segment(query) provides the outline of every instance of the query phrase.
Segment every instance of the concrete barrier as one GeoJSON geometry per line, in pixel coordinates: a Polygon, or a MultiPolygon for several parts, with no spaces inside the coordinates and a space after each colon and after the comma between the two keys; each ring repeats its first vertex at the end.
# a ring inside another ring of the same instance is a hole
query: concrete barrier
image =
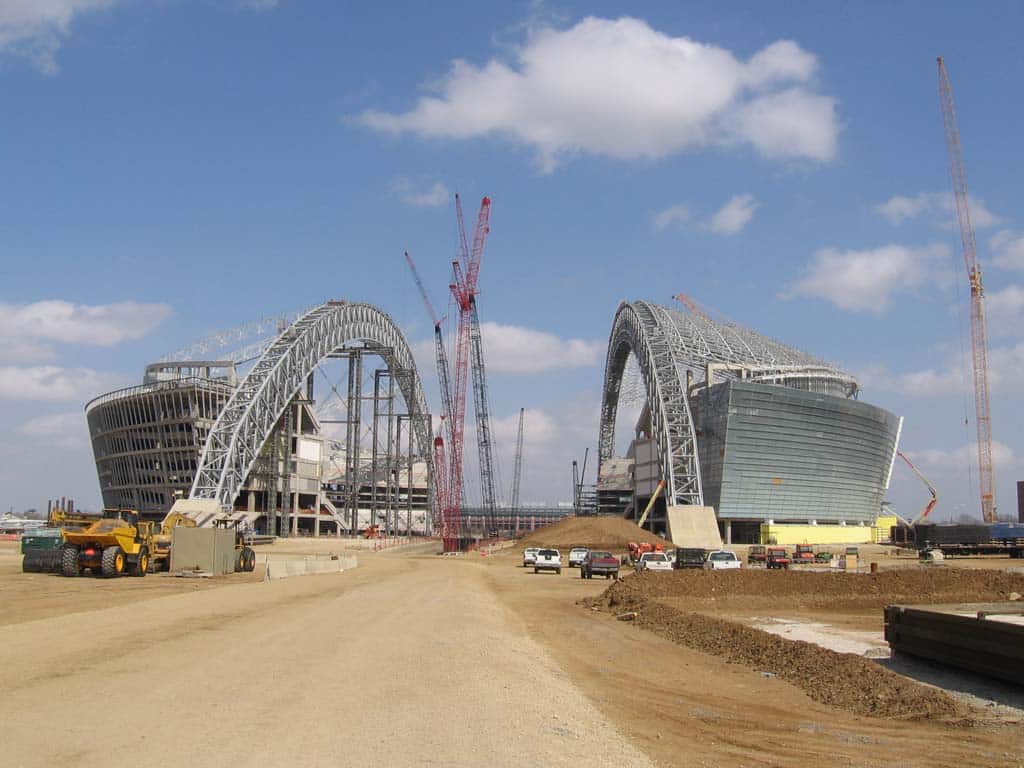
{"type": "Polygon", "coordinates": [[[313,556],[301,557],[275,557],[268,555],[266,561],[265,580],[277,579],[314,574],[339,573],[357,567],[358,562],[356,556],[318,557],[313,556]]]}

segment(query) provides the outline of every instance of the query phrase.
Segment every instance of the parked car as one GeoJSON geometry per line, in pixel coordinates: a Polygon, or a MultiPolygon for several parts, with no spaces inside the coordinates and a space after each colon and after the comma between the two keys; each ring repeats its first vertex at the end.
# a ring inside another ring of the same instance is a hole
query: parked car
{"type": "Polygon", "coordinates": [[[635,566],[638,573],[644,570],[657,571],[669,571],[673,570],[672,563],[664,552],[647,552],[641,555],[635,566]]]}
{"type": "Polygon", "coordinates": [[[723,570],[740,569],[742,564],[736,553],[730,550],[712,550],[708,555],[703,567],[709,570],[723,570]]]}
{"type": "Polygon", "coordinates": [[[540,548],[528,548],[523,551],[523,566],[524,568],[534,564],[536,560],[536,555],[540,548]]]}
{"type": "Polygon", "coordinates": [[[581,566],[587,555],[590,549],[583,547],[571,548],[568,558],[568,564],[570,568],[581,566]]]}
{"type": "Polygon", "coordinates": [[[768,547],[766,555],[766,567],[769,569],[788,569],[791,561],[788,556],[787,550],[783,547],[768,547]]]}
{"type": "Polygon", "coordinates": [[[675,550],[673,559],[671,558],[674,568],[679,569],[698,569],[703,568],[707,553],[705,549],[699,548],[680,548],[675,550]]]}
{"type": "Polygon", "coordinates": [[[747,559],[748,565],[758,564],[763,565],[766,563],[766,547],[763,545],[753,545],[749,547],[747,559]]]}
{"type": "Polygon", "coordinates": [[[556,574],[560,574],[562,565],[560,552],[556,549],[551,549],[539,549],[536,554],[536,558],[534,564],[534,574],[542,570],[554,570],[556,574]]]}
{"type": "Polygon", "coordinates": [[[620,563],[618,557],[609,552],[603,551],[589,551],[580,567],[580,574],[581,578],[593,578],[594,575],[604,575],[606,579],[614,577],[618,579],[620,563]]]}

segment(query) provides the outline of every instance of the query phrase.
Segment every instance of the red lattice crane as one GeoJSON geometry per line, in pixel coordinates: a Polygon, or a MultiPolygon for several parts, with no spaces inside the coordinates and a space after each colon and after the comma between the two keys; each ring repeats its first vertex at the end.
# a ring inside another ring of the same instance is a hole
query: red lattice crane
{"type": "MultiPolygon", "coordinates": [[[[475,295],[484,245],[489,229],[490,200],[486,196],[482,199],[474,233],[472,249],[466,252],[464,244],[465,240],[461,224],[461,204],[456,197],[459,212],[462,259],[453,261],[454,278],[450,289],[459,313],[459,320],[456,343],[455,379],[450,417],[451,443],[449,447],[449,466],[450,478],[447,486],[449,491],[443,513],[445,529],[442,533],[445,551],[454,551],[458,549],[461,497],[453,490],[462,488],[466,397],[470,373],[471,341],[475,312],[475,295]]],[[[484,468],[482,467],[482,486],[484,468]]]]}
{"type": "Polygon", "coordinates": [[[942,57],[938,57],[939,92],[952,182],[961,237],[963,256],[970,286],[970,321],[973,361],[979,477],[982,517],[985,522],[996,522],[996,507],[988,378],[987,345],[982,274],[976,251],[975,238],[969,210],[969,201],[952,90],[942,57]]]}

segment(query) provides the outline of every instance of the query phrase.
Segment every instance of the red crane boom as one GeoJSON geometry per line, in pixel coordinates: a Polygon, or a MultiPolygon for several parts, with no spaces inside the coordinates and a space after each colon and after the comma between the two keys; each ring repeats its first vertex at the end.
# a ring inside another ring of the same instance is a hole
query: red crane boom
{"type": "MultiPolygon", "coordinates": [[[[461,246],[463,258],[469,257],[464,265],[458,260],[453,262],[454,278],[450,288],[459,312],[459,322],[456,340],[455,380],[451,413],[451,444],[449,448],[449,460],[450,480],[446,486],[450,489],[462,488],[466,397],[469,381],[469,364],[471,352],[471,335],[474,311],[474,300],[484,243],[489,230],[490,199],[484,196],[481,203],[473,240],[473,248],[467,255],[461,246]]],[[[461,503],[460,495],[451,491],[447,496],[445,519],[450,523],[446,536],[442,535],[445,551],[456,551],[460,545],[458,541],[461,503]]],[[[461,220],[461,204],[457,199],[457,208],[461,220]]]]}
{"type": "Polygon", "coordinates": [[[975,238],[969,210],[969,201],[952,90],[942,57],[938,57],[939,94],[950,166],[950,172],[960,230],[963,255],[970,286],[970,322],[973,358],[973,374],[975,394],[978,459],[982,519],[987,522],[996,522],[996,507],[988,378],[987,345],[982,274],[976,251],[975,238]]]}

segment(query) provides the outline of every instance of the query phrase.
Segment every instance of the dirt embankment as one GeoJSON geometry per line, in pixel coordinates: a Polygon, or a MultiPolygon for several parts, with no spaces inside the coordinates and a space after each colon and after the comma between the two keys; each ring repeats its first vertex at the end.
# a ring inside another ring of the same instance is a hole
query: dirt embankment
{"type": "Polygon", "coordinates": [[[896,719],[937,720],[960,725],[970,724],[970,712],[945,692],[919,685],[863,657],[838,653],[807,642],[790,640],[708,614],[709,609],[727,606],[736,601],[758,600],[763,607],[780,606],[880,607],[894,603],[966,602],[1006,599],[1012,591],[1024,593],[1024,576],[984,571],[926,570],[894,571],[865,575],[752,570],[726,573],[679,571],[668,574],[642,574],[620,581],[586,604],[617,614],[636,612],[636,624],[683,645],[776,676],[800,688],[814,700],[866,716],[896,719]]]}
{"type": "Polygon", "coordinates": [[[610,517],[570,517],[532,532],[520,541],[522,547],[553,547],[561,549],[576,547],[585,547],[616,552],[625,551],[629,542],[641,542],[659,543],[667,548],[672,546],[665,540],[637,526],[632,522],[622,518],[610,517]]]}
{"type": "Polygon", "coordinates": [[[612,585],[599,599],[609,606],[625,610],[653,599],[668,599],[677,607],[703,607],[710,603],[722,608],[753,604],[757,607],[784,606],[788,608],[823,607],[834,609],[882,607],[893,604],[980,602],[1007,600],[1013,592],[1024,595],[1024,575],[993,571],[922,567],[885,571],[874,574],[853,574],[754,569],[726,572],[700,571],[693,570],[654,574],[643,573],[612,585]]]}

